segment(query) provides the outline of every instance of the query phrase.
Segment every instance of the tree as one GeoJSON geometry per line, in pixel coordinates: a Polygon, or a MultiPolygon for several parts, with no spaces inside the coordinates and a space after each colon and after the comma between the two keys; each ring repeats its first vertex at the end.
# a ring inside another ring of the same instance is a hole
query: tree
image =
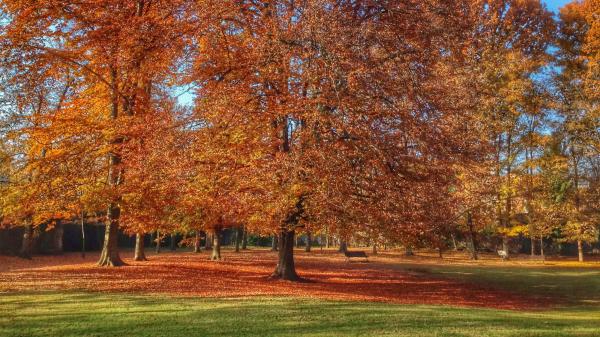
{"type": "Polygon", "coordinates": [[[566,190],[562,213],[566,224],[564,230],[568,240],[577,241],[579,260],[583,262],[583,242],[593,239],[599,211],[587,192],[597,178],[600,135],[600,123],[597,92],[593,89],[598,83],[598,70],[597,66],[598,52],[593,46],[597,46],[598,23],[597,14],[599,9],[597,1],[574,2],[562,8],[560,15],[561,20],[559,28],[557,61],[560,71],[555,75],[558,97],[557,110],[563,119],[559,128],[562,150],[568,164],[568,177],[570,188],[566,190]]]}

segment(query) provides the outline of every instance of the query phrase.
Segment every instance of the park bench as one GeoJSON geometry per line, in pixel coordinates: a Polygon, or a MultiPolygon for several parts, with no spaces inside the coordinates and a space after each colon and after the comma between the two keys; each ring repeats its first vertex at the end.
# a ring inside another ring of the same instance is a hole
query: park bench
{"type": "Polygon", "coordinates": [[[364,258],[368,263],[368,257],[364,251],[346,251],[348,250],[344,251],[344,254],[348,262],[350,262],[350,259],[353,258],[364,258]]]}
{"type": "Polygon", "coordinates": [[[498,250],[497,253],[503,260],[507,259],[508,255],[506,251],[502,250],[498,250]]]}

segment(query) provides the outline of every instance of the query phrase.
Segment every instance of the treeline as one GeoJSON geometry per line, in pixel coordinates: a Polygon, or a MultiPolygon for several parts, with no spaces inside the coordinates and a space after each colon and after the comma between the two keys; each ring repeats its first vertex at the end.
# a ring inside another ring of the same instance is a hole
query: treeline
{"type": "Polygon", "coordinates": [[[77,2],[4,0],[0,5],[1,128],[0,137],[1,214],[3,225],[24,227],[22,255],[27,256],[34,227],[63,220],[94,218],[107,224],[99,266],[123,265],[116,246],[119,230],[136,236],[141,244],[146,233],[211,233],[217,247],[224,228],[243,228],[256,234],[277,235],[279,258],[273,277],[298,279],[292,260],[296,230],[315,235],[335,235],[346,241],[358,237],[371,242],[442,248],[457,233],[467,238],[474,258],[483,233],[502,239],[505,253],[510,251],[510,238],[520,234],[541,241],[550,236],[578,243],[582,260],[584,244],[598,240],[599,182],[599,5],[596,0],[576,1],[564,8],[557,19],[537,0],[311,1],[115,0],[77,2]],[[183,103],[178,98],[183,94],[190,99],[183,103]]]}

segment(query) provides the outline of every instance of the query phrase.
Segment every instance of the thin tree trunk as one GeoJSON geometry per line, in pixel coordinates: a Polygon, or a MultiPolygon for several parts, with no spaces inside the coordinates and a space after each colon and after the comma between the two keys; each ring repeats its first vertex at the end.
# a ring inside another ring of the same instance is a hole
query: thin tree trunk
{"type": "Polygon", "coordinates": [[[33,226],[30,224],[28,224],[24,226],[24,230],[22,238],[22,243],[21,248],[19,253],[19,257],[27,259],[31,259],[32,254],[33,238],[33,226]]]}
{"type": "Polygon", "coordinates": [[[412,247],[407,245],[405,248],[405,256],[413,256],[414,254],[412,247]]]}
{"type": "Polygon", "coordinates": [[[531,249],[531,256],[534,257],[535,255],[535,239],[533,235],[532,234],[530,239],[531,249]]]}
{"type": "Polygon", "coordinates": [[[170,238],[170,249],[171,251],[175,251],[176,249],[176,235],[175,233],[171,233],[170,238]]]}
{"type": "Polygon", "coordinates": [[[201,249],[200,250],[201,240],[200,231],[197,230],[195,234],[194,247],[194,253],[200,253],[201,249]]]}
{"type": "Polygon", "coordinates": [[[161,245],[161,241],[160,232],[158,229],[156,232],[156,243],[155,250],[157,254],[160,253],[161,245]]]}
{"type": "Polygon", "coordinates": [[[340,243],[338,251],[341,253],[342,253],[346,252],[348,247],[346,246],[348,246],[346,241],[344,240],[340,240],[340,243]]]}
{"type": "Polygon", "coordinates": [[[279,235],[278,245],[278,263],[271,277],[285,280],[296,281],[300,279],[296,272],[295,267],[293,254],[294,246],[294,230],[290,230],[286,228],[282,228],[279,235]]]}
{"type": "Polygon", "coordinates": [[[455,251],[459,250],[458,249],[455,236],[454,234],[451,234],[451,238],[453,246],[453,250],[455,251]]]}
{"type": "Polygon", "coordinates": [[[442,259],[443,259],[443,249],[440,247],[438,247],[439,258],[442,259]]]}
{"type": "Polygon", "coordinates": [[[540,236],[540,255],[543,261],[544,259],[545,261],[544,248],[543,236],[540,236]]]}
{"type": "Polygon", "coordinates": [[[247,238],[247,230],[244,225],[243,229],[242,242],[242,250],[246,250],[247,248],[248,239],[247,238]]]}
{"type": "Polygon", "coordinates": [[[583,244],[581,240],[577,240],[578,256],[578,261],[580,262],[584,262],[583,245],[583,244]]]}
{"type": "Polygon", "coordinates": [[[469,232],[470,247],[471,255],[471,259],[474,260],[478,260],[478,247],[476,235],[473,224],[473,221],[471,212],[467,212],[467,225],[469,232]]]}
{"type": "Polygon", "coordinates": [[[305,251],[307,252],[311,252],[312,244],[312,235],[310,231],[307,231],[306,242],[305,251]]]}
{"type": "Polygon", "coordinates": [[[240,252],[240,250],[242,235],[243,235],[240,227],[236,227],[238,228],[235,228],[235,252],[240,252]]]}
{"type": "Polygon", "coordinates": [[[86,252],[86,242],[85,233],[84,218],[84,214],[82,210],[81,215],[81,257],[84,258],[85,258],[86,252]]]}
{"type": "Polygon", "coordinates": [[[272,244],[271,251],[277,251],[278,249],[278,235],[276,234],[272,236],[272,244]]]}
{"type": "Polygon", "coordinates": [[[215,261],[219,261],[222,259],[221,256],[221,229],[215,229],[213,235],[213,240],[212,251],[211,260],[215,261]]]}
{"type": "Polygon", "coordinates": [[[136,234],[135,250],[134,259],[136,261],[146,261],[147,259],[145,255],[145,234],[141,233],[136,234]]]}
{"type": "Polygon", "coordinates": [[[376,255],[378,254],[377,245],[375,242],[372,247],[372,255],[376,255]]]}
{"type": "Polygon", "coordinates": [[[210,232],[205,232],[205,250],[211,250],[212,248],[212,234],[208,233],[210,232]]]}

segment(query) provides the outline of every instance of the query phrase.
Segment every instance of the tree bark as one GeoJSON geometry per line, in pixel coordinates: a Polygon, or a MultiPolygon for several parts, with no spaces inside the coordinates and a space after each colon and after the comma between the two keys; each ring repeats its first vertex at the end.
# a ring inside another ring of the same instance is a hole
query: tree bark
{"type": "Polygon", "coordinates": [[[581,240],[577,240],[578,256],[578,261],[580,262],[584,262],[583,245],[583,244],[581,240]]]}
{"type": "Polygon", "coordinates": [[[219,261],[222,259],[221,256],[221,236],[222,232],[221,229],[215,229],[213,235],[213,240],[212,251],[211,260],[214,261],[219,261]]]}
{"type": "Polygon", "coordinates": [[[306,239],[306,243],[305,250],[307,252],[311,252],[312,244],[312,233],[309,231],[307,231],[306,239]]]}
{"type": "Polygon", "coordinates": [[[136,261],[146,261],[147,259],[145,255],[145,234],[141,233],[137,233],[136,236],[135,248],[134,259],[136,261]]]}
{"type": "Polygon", "coordinates": [[[290,230],[286,228],[282,228],[279,235],[278,244],[278,263],[271,277],[284,280],[295,281],[300,279],[296,272],[295,267],[293,254],[294,246],[294,230],[290,230]]]}
{"type": "Polygon", "coordinates": [[[200,253],[200,248],[201,242],[200,231],[197,230],[195,234],[194,247],[194,253],[200,253]]]}
{"type": "Polygon", "coordinates": [[[24,226],[24,231],[22,237],[22,243],[21,248],[19,253],[19,257],[27,259],[31,259],[32,254],[33,238],[33,226],[30,224],[28,224],[24,226]]]}
{"type": "Polygon", "coordinates": [[[535,256],[535,239],[533,235],[532,234],[530,238],[531,250],[531,255],[532,257],[535,256]]]}
{"type": "Polygon", "coordinates": [[[543,261],[545,259],[544,252],[544,247],[543,236],[540,236],[540,255],[543,261]]]}
{"type": "Polygon", "coordinates": [[[120,259],[118,248],[118,221],[120,213],[120,209],[115,204],[111,204],[108,211],[108,218],[106,226],[102,252],[99,260],[97,264],[100,266],[109,266],[113,267],[125,265],[125,263],[120,259]]]}
{"type": "Polygon", "coordinates": [[[246,250],[247,248],[247,241],[248,243],[247,236],[247,231],[244,225],[243,229],[242,242],[242,250],[246,250]]]}

